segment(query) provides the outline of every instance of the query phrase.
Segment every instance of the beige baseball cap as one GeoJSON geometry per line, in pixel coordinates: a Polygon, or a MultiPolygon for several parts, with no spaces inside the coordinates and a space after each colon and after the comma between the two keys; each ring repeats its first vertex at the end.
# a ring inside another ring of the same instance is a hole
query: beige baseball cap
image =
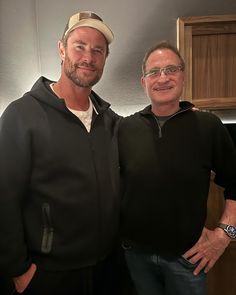
{"type": "Polygon", "coordinates": [[[61,39],[66,39],[69,33],[75,29],[79,27],[88,26],[96,29],[102,33],[106,39],[109,45],[113,40],[114,36],[112,31],[111,30],[103,21],[98,15],[91,11],[83,11],[73,15],[70,17],[63,34],[63,38],[61,39]]]}

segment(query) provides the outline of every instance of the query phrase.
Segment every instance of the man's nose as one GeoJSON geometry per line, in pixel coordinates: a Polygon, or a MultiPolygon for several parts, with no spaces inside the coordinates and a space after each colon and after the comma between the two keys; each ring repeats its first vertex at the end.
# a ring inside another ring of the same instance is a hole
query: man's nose
{"type": "Polygon", "coordinates": [[[159,77],[159,80],[162,80],[160,81],[165,80],[163,81],[169,80],[169,76],[165,73],[165,69],[161,69],[159,77]]]}
{"type": "Polygon", "coordinates": [[[93,56],[91,50],[85,50],[83,54],[83,60],[87,62],[88,63],[89,63],[93,60],[93,56]]]}

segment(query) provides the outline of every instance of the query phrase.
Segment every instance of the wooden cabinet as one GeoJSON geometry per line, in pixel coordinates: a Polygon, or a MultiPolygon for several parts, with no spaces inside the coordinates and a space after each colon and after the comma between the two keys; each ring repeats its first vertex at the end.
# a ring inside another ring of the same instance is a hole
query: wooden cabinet
{"type": "Polygon", "coordinates": [[[202,109],[208,109],[212,110],[221,109],[236,109],[236,85],[235,81],[236,69],[236,15],[219,15],[221,16],[180,17],[177,22],[177,44],[182,55],[186,63],[186,81],[183,94],[183,98],[192,101],[198,107],[202,109]]]}

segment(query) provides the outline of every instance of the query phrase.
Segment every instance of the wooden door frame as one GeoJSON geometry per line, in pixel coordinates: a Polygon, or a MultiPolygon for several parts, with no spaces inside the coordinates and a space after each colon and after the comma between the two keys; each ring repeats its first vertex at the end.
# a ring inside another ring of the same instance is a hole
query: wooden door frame
{"type": "MultiPolygon", "coordinates": [[[[187,82],[184,88],[183,95],[184,99],[192,101],[193,97],[192,88],[193,84],[192,77],[192,39],[194,28],[194,26],[201,24],[211,24],[213,23],[218,24],[222,23],[221,32],[224,33],[227,28],[222,24],[225,23],[236,22],[236,14],[232,15],[223,15],[201,16],[179,17],[177,20],[177,46],[181,54],[184,59],[186,64],[185,73],[187,78],[187,82]]],[[[225,97],[223,98],[219,97],[217,98],[208,98],[206,99],[202,98],[198,98],[195,104],[198,108],[215,110],[220,109],[236,109],[236,97],[225,97]]]]}

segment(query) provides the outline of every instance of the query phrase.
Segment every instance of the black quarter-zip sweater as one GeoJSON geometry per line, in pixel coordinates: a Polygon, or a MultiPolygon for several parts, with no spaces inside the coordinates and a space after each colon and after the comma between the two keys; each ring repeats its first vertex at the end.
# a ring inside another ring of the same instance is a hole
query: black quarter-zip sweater
{"type": "Polygon", "coordinates": [[[94,113],[90,134],[79,119],[66,108],[64,100],[56,97],[49,88],[50,81],[42,76],[36,83],[31,91],[9,105],[1,117],[0,142],[0,254],[0,275],[16,276],[25,272],[32,261],[42,268],[47,270],[71,270],[94,264],[105,257],[111,250],[116,238],[119,222],[120,203],[118,191],[119,178],[116,127],[119,117],[109,108],[109,104],[92,92],[91,99],[98,113],[94,113]]]}
{"type": "Polygon", "coordinates": [[[149,251],[154,251],[160,254],[171,255],[180,255],[194,245],[199,238],[205,223],[207,208],[207,201],[211,171],[216,173],[214,181],[219,185],[225,188],[225,198],[236,200],[236,152],[230,137],[219,118],[210,113],[191,110],[192,106],[189,102],[181,102],[179,111],[167,120],[161,128],[149,106],[140,112],[121,120],[118,138],[120,157],[121,180],[123,188],[122,203],[122,224],[123,238],[131,241],[149,251]]]}

